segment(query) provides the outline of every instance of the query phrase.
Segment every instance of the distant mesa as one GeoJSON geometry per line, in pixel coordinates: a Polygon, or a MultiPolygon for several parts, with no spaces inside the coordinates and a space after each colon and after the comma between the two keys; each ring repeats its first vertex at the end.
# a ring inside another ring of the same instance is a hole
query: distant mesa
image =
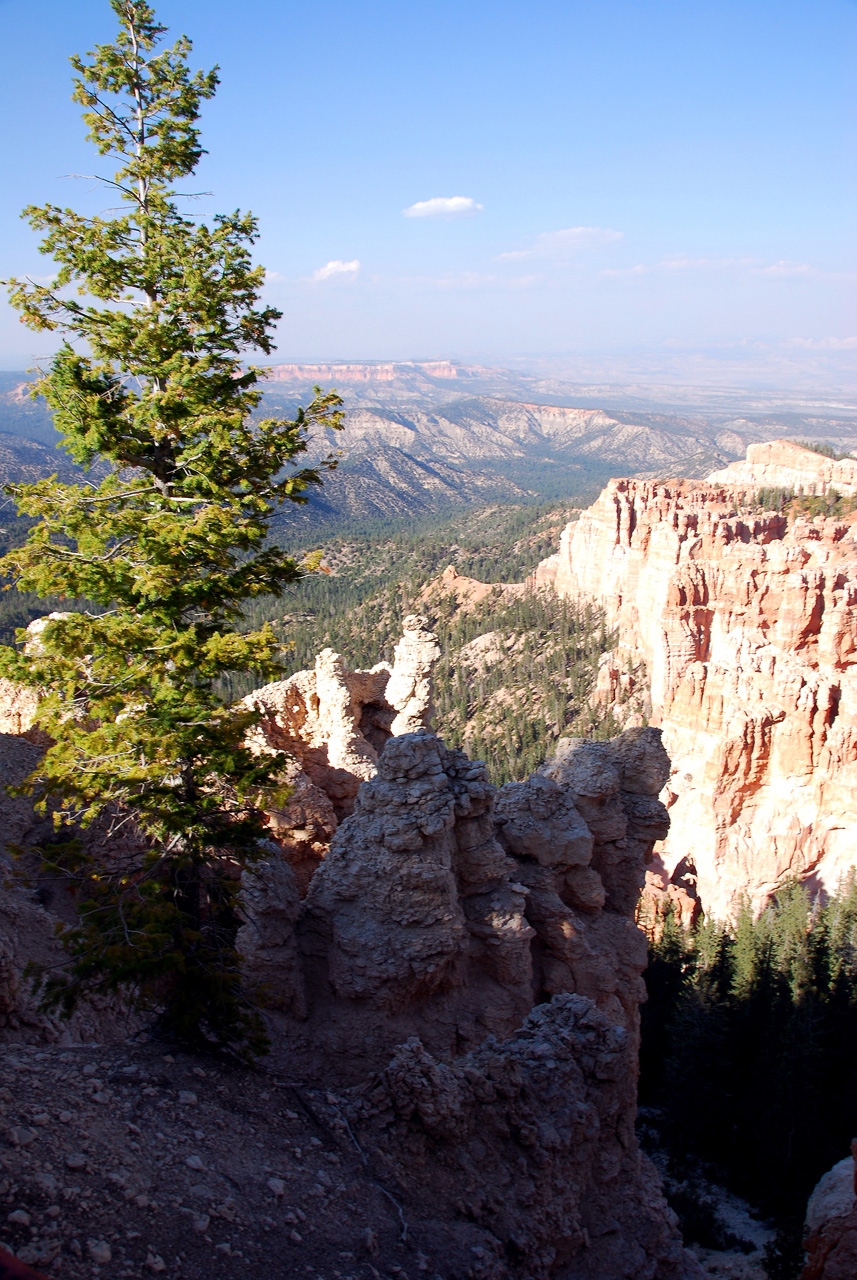
{"type": "Polygon", "coordinates": [[[391,382],[400,378],[421,374],[432,378],[451,379],[479,377],[491,372],[479,366],[470,366],[457,364],[448,360],[421,362],[370,362],[306,364],[286,364],[271,366],[267,369],[268,380],[304,382],[319,379],[346,382],[391,382]]]}

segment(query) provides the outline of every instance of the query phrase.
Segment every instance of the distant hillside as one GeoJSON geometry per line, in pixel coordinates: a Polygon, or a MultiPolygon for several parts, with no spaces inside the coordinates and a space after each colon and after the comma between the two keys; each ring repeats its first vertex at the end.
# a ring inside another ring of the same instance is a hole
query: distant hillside
{"type": "Polygon", "coordinates": [[[83,471],[72,462],[65,453],[31,438],[0,432],[0,483],[15,482],[32,482],[56,473],[62,481],[69,482],[83,475],[83,471]]]}
{"type": "Polygon", "coordinates": [[[28,394],[28,385],[32,376],[24,372],[0,372],[0,432],[5,436],[21,437],[51,447],[58,443],[59,437],[53,426],[50,413],[44,400],[33,401],[28,394]]]}
{"type": "MultiPolygon", "coordinates": [[[[304,507],[288,507],[278,519],[283,533],[393,523],[489,502],[591,501],[610,476],[702,476],[743,456],[748,443],[776,438],[821,439],[839,448],[853,448],[857,439],[857,405],[780,394],[687,388],[686,404],[674,395],[669,405],[645,399],[640,387],[579,387],[507,370],[437,360],[420,362],[340,362],[271,366],[261,413],[290,415],[311,397],[313,384],[338,388],[346,403],[346,428],[315,440],[311,458],[333,451],[342,454],[339,467],[304,507]]],[[[0,374],[0,426],[6,452],[0,452],[0,481],[25,474],[71,473],[65,455],[49,452],[58,439],[44,403],[28,398],[24,372],[0,374]],[[21,452],[24,440],[47,448],[48,453],[21,452]]]]}

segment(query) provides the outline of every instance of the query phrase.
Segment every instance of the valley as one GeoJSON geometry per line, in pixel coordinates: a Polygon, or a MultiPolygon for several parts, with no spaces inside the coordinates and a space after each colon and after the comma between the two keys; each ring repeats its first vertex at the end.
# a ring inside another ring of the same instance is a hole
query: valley
{"type": "MultiPolygon", "coordinates": [[[[631,475],[653,478],[671,475],[699,477],[744,455],[748,443],[773,438],[822,439],[844,449],[857,440],[857,402],[854,398],[735,388],[575,384],[562,379],[450,362],[271,365],[258,415],[291,415],[310,400],[314,383],[339,390],[346,407],[345,431],[322,434],[311,447],[309,461],[333,451],[342,455],[338,467],[305,505],[281,513],[278,523],[283,535],[299,539],[317,529],[329,536],[345,528],[362,531],[425,518],[490,501],[532,503],[573,499],[587,506],[612,475],[631,475]]],[[[0,448],[8,451],[7,467],[26,465],[27,441],[49,446],[57,438],[43,402],[30,400],[24,391],[28,374],[0,372],[0,448]]]]}

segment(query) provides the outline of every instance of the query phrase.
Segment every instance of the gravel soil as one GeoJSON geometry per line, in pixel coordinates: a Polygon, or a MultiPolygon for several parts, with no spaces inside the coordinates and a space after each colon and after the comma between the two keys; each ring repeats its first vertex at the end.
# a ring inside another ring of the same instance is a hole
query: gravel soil
{"type": "Polygon", "coordinates": [[[407,1280],[468,1274],[456,1266],[453,1272],[407,1231],[404,1214],[390,1190],[374,1177],[369,1161],[352,1137],[338,1097],[326,1091],[212,1059],[165,1051],[163,1045],[140,1043],[108,1047],[2,1046],[0,1061],[0,1246],[48,1276],[109,1280],[162,1274],[170,1280],[214,1280],[255,1275],[353,1280],[386,1277],[407,1280]]]}

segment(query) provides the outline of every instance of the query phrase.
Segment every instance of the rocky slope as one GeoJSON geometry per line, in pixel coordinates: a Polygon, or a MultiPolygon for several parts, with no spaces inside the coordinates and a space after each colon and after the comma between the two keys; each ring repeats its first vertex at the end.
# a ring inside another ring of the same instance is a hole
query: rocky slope
{"type": "Polygon", "coordinates": [[[772,484],[772,467],[788,464],[790,481],[806,489],[830,483],[832,467],[850,467],[780,441],[726,473],[740,478],[740,489],[723,483],[612,481],[595,504],[563,534],[559,553],[541,568],[541,580],[553,580],[560,595],[585,595],[602,603],[621,631],[618,662],[644,660],[649,671],[652,723],[661,726],[674,770],[662,797],[670,810],[671,832],[659,849],[669,877],[696,876],[704,909],[722,917],[745,892],[758,904],[789,877],[810,878],[832,890],[857,859],[857,527],[852,520],[794,518],[752,507],[752,489],[772,484]]]}
{"type": "MultiPolygon", "coordinates": [[[[127,1277],[162,1271],[194,1280],[289,1264],[332,1278],[426,1273],[444,1280],[598,1280],[695,1280],[702,1272],[682,1246],[654,1172],[634,1137],[639,1017],[646,940],[632,921],[646,862],[669,820],[657,796],[670,770],[657,729],[631,729],[612,742],[562,741],[553,759],[525,782],[493,788],[482,766],[428,732],[435,641],[417,618],[409,619],[393,665],[352,673],[335,654],[321,654],[314,670],[252,695],[264,715],[253,739],[257,750],[293,752],[294,811],[272,815],[268,860],[244,876],[245,923],[238,939],[250,973],[268,984],[273,1050],[263,1078],[169,1054],[159,1062],[144,1036],[130,1043],[110,1011],[90,1010],[88,1022],[66,1028],[25,1012],[20,966],[36,947],[49,952],[51,911],[34,907],[26,885],[7,880],[1,906],[35,912],[8,958],[7,1056],[0,1103],[7,1124],[0,1154],[0,1195],[9,1207],[2,1238],[23,1258],[70,1276],[127,1277]],[[317,809],[315,867],[305,855],[317,809]],[[101,1039],[100,1048],[76,1048],[83,1036],[101,1039]]],[[[10,781],[25,771],[39,745],[7,734],[10,781]]],[[[35,822],[20,814],[21,844],[41,838],[35,822]]]]}

